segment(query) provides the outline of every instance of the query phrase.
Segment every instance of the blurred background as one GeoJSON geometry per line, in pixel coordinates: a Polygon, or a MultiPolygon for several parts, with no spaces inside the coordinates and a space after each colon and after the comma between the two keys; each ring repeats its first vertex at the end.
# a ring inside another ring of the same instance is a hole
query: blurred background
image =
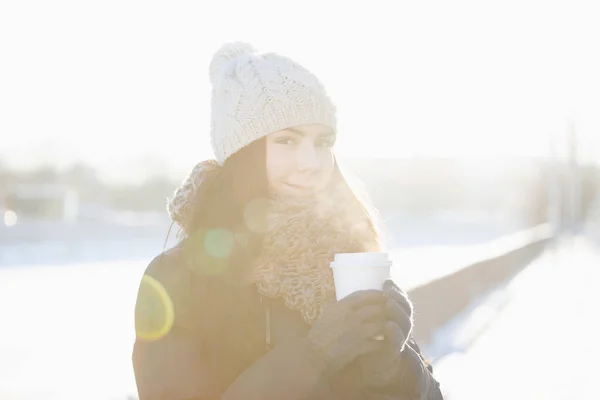
{"type": "MultiPolygon", "coordinates": [[[[518,380],[532,371],[507,374],[510,357],[529,351],[543,358],[555,349],[543,346],[555,337],[532,336],[530,341],[510,335],[532,324],[546,330],[556,319],[539,310],[552,289],[571,290],[579,328],[588,327],[593,311],[578,307],[595,298],[600,234],[600,104],[600,10],[594,2],[573,1],[435,2],[374,2],[352,4],[307,0],[300,3],[275,1],[165,2],[119,1],[89,2],[61,1],[0,2],[0,399],[136,399],[130,358],[133,339],[133,305],[142,272],[152,258],[176,240],[165,209],[166,200],[198,161],[213,158],[208,135],[210,124],[208,65],[219,45],[232,40],[248,41],[262,51],[275,51],[297,60],[321,78],[338,108],[340,125],[337,153],[342,164],[360,179],[382,214],[399,284],[415,290],[506,251],[506,245],[525,247],[543,240],[543,248],[524,261],[502,258],[489,269],[514,271],[488,284],[448,318],[435,322],[423,341],[448,398],[479,398],[486,385],[502,374],[506,388],[522,387],[511,398],[590,398],[592,372],[599,372],[599,349],[575,330],[573,346],[586,351],[586,367],[570,368],[565,360],[559,373],[571,377],[559,389],[518,380]],[[556,397],[543,397],[542,389],[556,397]]],[[[443,288],[456,299],[460,290],[450,282],[443,288]]]]}

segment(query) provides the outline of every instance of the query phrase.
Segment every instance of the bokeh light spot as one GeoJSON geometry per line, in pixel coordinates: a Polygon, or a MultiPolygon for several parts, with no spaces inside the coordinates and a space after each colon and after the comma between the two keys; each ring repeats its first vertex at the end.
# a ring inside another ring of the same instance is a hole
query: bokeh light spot
{"type": "Polygon", "coordinates": [[[262,234],[266,233],[267,229],[267,222],[266,218],[268,205],[268,199],[264,198],[257,198],[252,200],[248,203],[244,209],[244,220],[246,225],[250,231],[257,233],[262,234]]]}
{"type": "Polygon", "coordinates": [[[17,215],[14,211],[10,210],[6,210],[4,214],[4,222],[7,227],[10,227],[16,225],[17,221],[17,215]]]}
{"type": "Polygon", "coordinates": [[[155,341],[165,336],[171,330],[174,320],[174,308],[173,303],[167,291],[159,281],[148,275],[144,275],[142,278],[139,291],[136,313],[136,334],[137,338],[147,341],[155,341]]]}
{"type": "Polygon", "coordinates": [[[204,240],[204,246],[206,253],[215,258],[226,258],[231,255],[235,242],[234,234],[229,229],[212,229],[207,231],[204,240]]]}

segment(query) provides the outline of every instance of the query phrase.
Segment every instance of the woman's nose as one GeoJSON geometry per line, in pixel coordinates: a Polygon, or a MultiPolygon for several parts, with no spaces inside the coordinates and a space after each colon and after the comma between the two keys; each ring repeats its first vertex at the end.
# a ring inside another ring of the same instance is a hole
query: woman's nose
{"type": "Polygon", "coordinates": [[[299,148],[297,156],[297,167],[299,171],[313,171],[318,170],[320,166],[320,162],[318,156],[315,146],[307,145],[299,148]]]}

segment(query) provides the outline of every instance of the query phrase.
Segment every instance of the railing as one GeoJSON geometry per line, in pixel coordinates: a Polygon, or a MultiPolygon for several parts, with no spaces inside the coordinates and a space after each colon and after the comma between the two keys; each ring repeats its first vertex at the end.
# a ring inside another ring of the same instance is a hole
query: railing
{"type": "Polygon", "coordinates": [[[541,253],[553,235],[552,227],[548,224],[544,224],[499,239],[487,244],[478,247],[479,261],[455,269],[442,276],[438,276],[422,283],[408,291],[415,306],[415,339],[423,346],[428,346],[435,332],[449,322],[477,299],[512,277],[524,268],[541,253]]]}

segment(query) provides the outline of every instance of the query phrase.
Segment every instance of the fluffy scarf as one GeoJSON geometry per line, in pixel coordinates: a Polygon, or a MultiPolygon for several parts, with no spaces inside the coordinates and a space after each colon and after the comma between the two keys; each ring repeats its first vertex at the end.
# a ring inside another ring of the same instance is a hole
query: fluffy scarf
{"type": "Polygon", "coordinates": [[[329,265],[336,253],[380,251],[379,237],[367,210],[357,199],[345,182],[313,198],[303,199],[278,198],[270,201],[267,219],[267,228],[262,252],[256,261],[253,277],[260,294],[269,297],[282,297],[287,307],[300,312],[304,320],[311,325],[320,315],[323,308],[327,303],[335,300],[335,291],[332,272],[329,265]]]}

